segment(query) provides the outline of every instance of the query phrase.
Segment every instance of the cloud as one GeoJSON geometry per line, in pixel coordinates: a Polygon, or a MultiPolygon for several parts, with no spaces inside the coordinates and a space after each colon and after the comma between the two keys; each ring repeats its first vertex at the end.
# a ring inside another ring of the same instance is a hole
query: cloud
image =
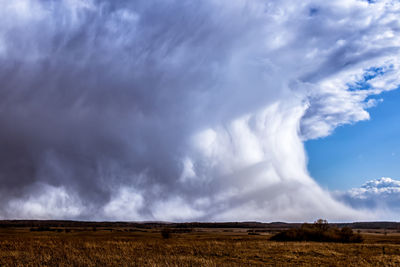
{"type": "Polygon", "coordinates": [[[61,219],[67,219],[75,216],[79,216],[83,211],[84,213],[83,207],[78,198],[74,198],[63,186],[59,187],[56,187],[45,184],[36,184],[31,187],[32,194],[18,199],[14,199],[8,202],[6,206],[8,216],[17,219],[33,218],[38,219],[46,219],[54,217],[61,219]]]}
{"type": "Polygon", "coordinates": [[[398,218],[398,213],[400,210],[399,204],[400,198],[400,181],[389,178],[383,177],[375,180],[371,180],[367,182],[359,188],[354,188],[346,192],[336,192],[336,197],[345,203],[357,209],[361,209],[368,210],[375,213],[378,219],[395,220],[398,218]]]}
{"type": "Polygon", "coordinates": [[[272,2],[239,0],[229,1],[133,1],[71,0],[55,1],[33,0],[0,1],[0,148],[0,213],[3,218],[53,218],[155,220],[312,220],[318,217],[337,220],[346,220],[368,216],[336,200],[313,181],[306,168],[307,160],[302,141],[328,135],[339,125],[369,119],[367,108],[376,103],[375,96],[386,90],[394,90],[399,84],[399,3],[395,1],[378,1],[374,3],[352,0],[330,2],[281,0],[272,2]]]}

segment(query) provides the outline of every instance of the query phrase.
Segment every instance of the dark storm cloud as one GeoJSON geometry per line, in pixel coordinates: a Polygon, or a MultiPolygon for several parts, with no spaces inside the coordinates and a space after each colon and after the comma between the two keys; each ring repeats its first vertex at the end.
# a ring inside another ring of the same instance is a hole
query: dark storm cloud
{"type": "MultiPolygon", "coordinates": [[[[168,192],[175,190],[181,167],[177,163],[181,153],[185,152],[185,143],[189,134],[197,128],[201,128],[204,120],[213,121],[211,117],[203,118],[203,108],[214,110],[217,117],[232,116],[228,114],[218,114],[219,100],[206,102],[202,107],[193,106],[197,98],[209,98],[207,94],[220,75],[221,61],[226,61],[232,49],[238,42],[233,37],[247,38],[243,30],[247,23],[231,21],[231,25],[224,25],[216,21],[216,16],[224,16],[222,9],[209,3],[146,1],[90,2],[22,1],[18,3],[38,8],[38,14],[21,14],[21,22],[6,28],[7,36],[4,40],[7,49],[6,56],[2,58],[1,80],[2,90],[0,121],[2,128],[0,135],[1,151],[0,176],[4,199],[23,196],[32,184],[40,182],[55,186],[65,185],[70,189],[78,192],[79,197],[100,207],[109,201],[111,184],[129,183],[141,187],[151,184],[169,188],[168,192]],[[134,176],[144,172],[148,173],[146,180],[137,185],[134,176]],[[232,26],[237,26],[236,30],[223,30],[232,26]]],[[[23,7],[15,5],[16,12],[23,7]]]]}

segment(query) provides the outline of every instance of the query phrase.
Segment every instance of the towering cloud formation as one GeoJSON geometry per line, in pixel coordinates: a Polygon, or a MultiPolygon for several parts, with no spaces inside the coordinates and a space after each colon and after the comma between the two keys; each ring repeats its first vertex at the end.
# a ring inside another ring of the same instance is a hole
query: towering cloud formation
{"type": "Polygon", "coordinates": [[[306,157],[302,142],[307,139],[327,136],[338,125],[369,119],[366,109],[376,103],[374,96],[385,90],[395,89],[400,83],[398,54],[400,41],[399,1],[378,1],[374,3],[353,0],[331,1],[282,1],[240,0],[228,1],[142,0],[131,1],[79,0],[46,1],[42,0],[0,0],[0,201],[0,213],[3,218],[63,218],[141,220],[310,220],[320,217],[337,220],[360,218],[362,214],[336,201],[310,178],[306,169],[306,157]]]}

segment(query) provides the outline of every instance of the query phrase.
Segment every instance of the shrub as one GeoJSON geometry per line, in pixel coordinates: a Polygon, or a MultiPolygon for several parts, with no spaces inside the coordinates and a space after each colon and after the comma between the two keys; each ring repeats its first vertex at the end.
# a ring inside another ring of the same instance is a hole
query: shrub
{"type": "Polygon", "coordinates": [[[164,228],[161,230],[161,234],[162,238],[167,239],[171,237],[171,232],[169,228],[164,228]]]}
{"type": "Polygon", "coordinates": [[[354,233],[350,227],[344,227],[341,229],[334,227],[330,227],[326,220],[319,220],[312,224],[304,223],[300,228],[296,229],[291,229],[282,231],[276,234],[270,238],[270,240],[277,241],[305,241],[328,242],[356,243],[364,241],[362,237],[359,233],[354,233]]]}
{"type": "Polygon", "coordinates": [[[248,235],[261,235],[257,232],[248,232],[248,235]]]}
{"type": "Polygon", "coordinates": [[[33,227],[29,229],[31,230],[29,231],[36,231],[40,232],[47,231],[52,231],[54,230],[49,227],[45,226],[40,226],[36,228],[33,227]]]}

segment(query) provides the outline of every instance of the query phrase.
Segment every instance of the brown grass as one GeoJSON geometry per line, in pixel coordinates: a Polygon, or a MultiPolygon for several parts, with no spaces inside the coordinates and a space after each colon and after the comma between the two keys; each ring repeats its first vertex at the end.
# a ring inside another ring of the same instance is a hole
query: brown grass
{"type": "Polygon", "coordinates": [[[327,243],[305,242],[274,242],[268,240],[269,236],[265,234],[257,235],[247,235],[247,229],[195,229],[190,233],[172,233],[170,238],[164,240],[160,233],[160,229],[150,229],[144,232],[125,229],[104,230],[99,228],[94,231],[90,229],[72,229],[71,233],[45,232],[32,232],[27,229],[0,229],[0,266],[236,266],[259,266],[263,265],[284,266],[308,266],[312,265],[329,266],[400,266],[400,235],[395,233],[384,234],[372,233],[364,233],[365,242],[360,244],[327,243]]]}

